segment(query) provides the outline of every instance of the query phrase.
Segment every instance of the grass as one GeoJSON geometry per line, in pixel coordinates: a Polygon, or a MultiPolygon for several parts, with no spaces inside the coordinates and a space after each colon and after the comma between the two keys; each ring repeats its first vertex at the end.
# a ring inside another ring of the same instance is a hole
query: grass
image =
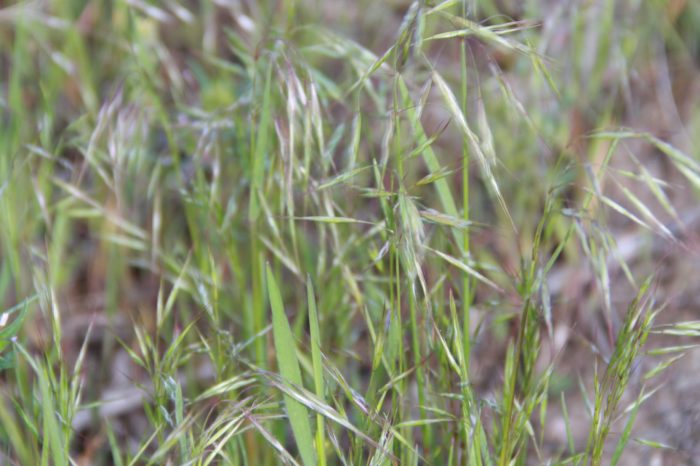
{"type": "Polygon", "coordinates": [[[673,95],[696,74],[700,9],[694,2],[517,2],[475,1],[317,2],[306,0],[220,2],[52,0],[6,4],[0,10],[0,107],[0,289],[4,305],[0,320],[0,463],[21,465],[280,464],[600,465],[633,463],[638,456],[677,449],[680,442],[654,427],[650,401],[673,390],[668,376],[695,347],[699,324],[682,312],[677,293],[692,294],[692,283],[678,291],[663,279],[684,255],[693,256],[692,213],[700,186],[697,131],[699,113],[673,95]],[[644,117],[655,101],[664,112],[655,120],[644,117]]]}

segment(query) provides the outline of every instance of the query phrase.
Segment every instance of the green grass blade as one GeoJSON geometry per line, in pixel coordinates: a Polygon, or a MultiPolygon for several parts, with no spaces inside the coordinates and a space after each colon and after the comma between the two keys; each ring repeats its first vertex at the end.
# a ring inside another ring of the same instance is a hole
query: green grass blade
{"type": "MultiPolygon", "coordinates": [[[[309,323],[311,342],[311,347],[315,392],[319,399],[325,402],[324,393],[324,383],[323,376],[322,357],[320,348],[321,344],[321,339],[317,308],[313,286],[310,276],[307,276],[307,292],[309,323]]],[[[325,431],[323,415],[317,414],[316,447],[320,466],[324,466],[326,463],[325,452],[325,431]]]]}
{"type": "MultiPolygon", "coordinates": [[[[266,270],[268,293],[272,311],[274,345],[280,374],[287,382],[302,387],[302,379],[296,352],[296,345],[289,322],[286,317],[278,285],[268,264],[266,270]]],[[[307,409],[300,403],[289,396],[285,394],[284,399],[293,433],[304,465],[309,466],[317,464],[313,447],[313,439],[307,409]]]]}

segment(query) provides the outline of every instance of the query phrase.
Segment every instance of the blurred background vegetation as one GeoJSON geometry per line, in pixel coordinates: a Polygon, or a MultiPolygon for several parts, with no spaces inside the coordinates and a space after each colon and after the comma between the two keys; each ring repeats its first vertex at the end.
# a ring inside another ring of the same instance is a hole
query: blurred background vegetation
{"type": "Polygon", "coordinates": [[[0,3],[0,297],[0,464],[103,465],[152,464],[477,464],[699,464],[700,398],[695,387],[700,359],[693,349],[698,335],[700,140],[700,3],[693,0],[450,0],[446,1],[290,0],[31,0],[0,3]]]}

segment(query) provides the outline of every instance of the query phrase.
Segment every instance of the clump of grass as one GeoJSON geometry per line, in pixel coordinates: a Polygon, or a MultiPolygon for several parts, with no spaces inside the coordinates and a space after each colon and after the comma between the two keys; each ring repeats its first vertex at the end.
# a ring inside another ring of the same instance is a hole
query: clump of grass
{"type": "Polygon", "coordinates": [[[373,464],[523,465],[619,463],[630,448],[666,448],[663,441],[637,438],[634,426],[663,385],[647,388],[692,350],[698,327],[693,321],[655,324],[668,298],[659,279],[639,280],[665,267],[653,242],[683,251],[687,214],[700,186],[698,157],[633,120],[634,107],[649,100],[632,85],[647,69],[691,54],[686,21],[677,23],[675,9],[655,3],[605,1],[547,9],[541,1],[510,9],[493,1],[345,2],[332,13],[314,1],[168,2],[21,2],[0,10],[0,61],[6,65],[0,95],[3,124],[0,128],[0,286],[6,309],[0,316],[0,464],[373,464]],[[655,335],[673,340],[649,346],[655,335]],[[666,171],[652,164],[661,155],[666,171]]]}

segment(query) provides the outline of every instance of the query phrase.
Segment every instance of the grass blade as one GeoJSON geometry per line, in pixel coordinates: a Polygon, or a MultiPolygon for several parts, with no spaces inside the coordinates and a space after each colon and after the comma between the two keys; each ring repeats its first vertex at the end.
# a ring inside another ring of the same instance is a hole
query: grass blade
{"type": "MultiPolygon", "coordinates": [[[[320,349],[321,343],[320,329],[318,319],[318,314],[313,286],[310,276],[307,276],[307,294],[309,322],[314,382],[316,396],[321,400],[325,402],[324,393],[324,386],[322,362],[322,357],[320,349]]],[[[324,451],[325,439],[324,420],[322,415],[317,414],[316,446],[320,466],[324,466],[326,462],[324,451]]]]}
{"type": "MultiPolygon", "coordinates": [[[[298,359],[296,353],[296,346],[292,331],[286,316],[278,286],[268,264],[266,270],[268,292],[272,313],[274,343],[276,356],[281,376],[288,382],[302,388],[303,384],[298,359]]],[[[316,460],[313,445],[313,439],[306,407],[288,395],[283,395],[293,433],[304,465],[311,466],[316,464],[316,460]]]]}

